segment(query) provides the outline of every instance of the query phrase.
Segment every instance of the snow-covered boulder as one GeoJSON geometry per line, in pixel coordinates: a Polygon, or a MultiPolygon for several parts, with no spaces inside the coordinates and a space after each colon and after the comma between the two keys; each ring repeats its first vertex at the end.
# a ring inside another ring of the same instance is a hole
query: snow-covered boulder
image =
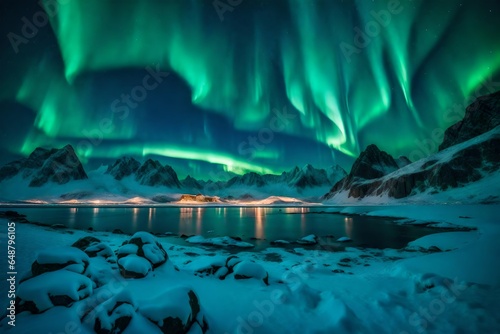
{"type": "Polygon", "coordinates": [[[242,261],[239,257],[235,255],[231,255],[226,259],[225,266],[232,272],[235,265],[241,262],[242,261]]]}
{"type": "Polygon", "coordinates": [[[97,238],[90,236],[85,237],[81,238],[71,245],[85,252],[89,257],[93,257],[100,256],[106,258],[113,257],[114,253],[110,246],[105,243],[103,243],[97,238]]]}
{"type": "Polygon", "coordinates": [[[336,240],[339,242],[351,242],[352,240],[351,238],[347,237],[341,237],[336,240]]]}
{"type": "Polygon", "coordinates": [[[152,266],[150,262],[146,259],[135,254],[131,254],[118,260],[118,266],[120,270],[121,275],[125,278],[143,278],[147,276],[150,271],[152,271],[152,266]]]}
{"type": "Polygon", "coordinates": [[[124,244],[117,250],[118,264],[122,276],[126,278],[140,278],[144,277],[152,270],[165,263],[168,259],[168,255],[160,243],[156,241],[155,237],[149,233],[145,232],[137,232],[132,236],[130,240],[124,242],[124,244]]]}
{"type": "Polygon", "coordinates": [[[271,241],[271,245],[286,245],[290,244],[290,242],[286,240],[283,240],[279,239],[277,240],[271,241]]]}
{"type": "Polygon", "coordinates": [[[158,267],[164,263],[168,260],[168,256],[162,245],[158,242],[154,236],[147,232],[142,232],[142,231],[134,234],[128,242],[128,244],[133,244],[138,246],[137,255],[145,258],[150,261],[154,268],[158,267]]]}
{"type": "Polygon", "coordinates": [[[117,295],[100,304],[84,318],[84,322],[87,323],[93,324],[94,331],[99,334],[121,333],[125,330],[136,313],[137,307],[129,292],[126,289],[117,295]]]}
{"type": "Polygon", "coordinates": [[[194,272],[196,276],[204,277],[213,275],[220,278],[227,276],[227,269],[225,266],[225,259],[220,257],[212,258],[208,257],[206,258],[202,258],[192,264],[191,268],[194,272]]]}
{"type": "Polygon", "coordinates": [[[75,247],[83,251],[89,246],[92,244],[98,243],[102,241],[101,240],[92,236],[86,236],[84,237],[83,237],[74,242],[74,243],[70,246],[75,247]]]}
{"type": "Polygon", "coordinates": [[[120,258],[131,254],[135,254],[136,255],[139,249],[139,247],[135,244],[124,244],[118,249],[117,254],[118,258],[120,258]]]}
{"type": "Polygon", "coordinates": [[[306,236],[298,240],[297,239],[297,243],[304,245],[312,245],[317,244],[317,237],[313,234],[306,236]]]}
{"type": "Polygon", "coordinates": [[[198,332],[205,333],[208,329],[208,324],[205,319],[197,296],[193,290],[187,287],[177,287],[166,292],[158,296],[148,304],[139,307],[139,312],[146,318],[157,326],[164,333],[179,333],[198,332]]]}
{"type": "Polygon", "coordinates": [[[98,244],[93,244],[88,247],[85,249],[85,253],[90,257],[95,257],[99,256],[104,258],[107,259],[111,257],[114,257],[114,253],[110,246],[108,244],[104,243],[96,243],[98,244]]]}
{"type": "Polygon", "coordinates": [[[251,261],[245,260],[240,262],[234,266],[233,271],[235,279],[248,279],[253,278],[258,280],[262,280],[266,285],[269,285],[268,280],[268,273],[261,265],[251,261]]]}
{"type": "Polygon", "coordinates": [[[245,279],[253,279],[262,280],[267,285],[269,285],[267,272],[261,265],[250,260],[243,260],[234,254],[225,259],[217,257],[208,261],[201,259],[191,265],[191,269],[194,270],[194,274],[201,277],[212,276],[222,280],[226,279],[228,276],[238,280],[245,279]]]}
{"type": "Polygon", "coordinates": [[[75,247],[55,247],[40,251],[37,256],[31,267],[32,275],[37,276],[47,272],[57,271],[58,270],[63,269],[82,274],[89,265],[89,257],[86,253],[75,247]]]}
{"type": "Polygon", "coordinates": [[[190,243],[197,244],[213,246],[222,247],[230,247],[247,248],[251,248],[255,246],[250,243],[244,242],[228,236],[220,237],[206,238],[200,235],[190,237],[185,240],[190,243]]]}
{"type": "Polygon", "coordinates": [[[24,311],[28,311],[32,313],[40,313],[55,306],[70,306],[73,302],[81,300],[92,294],[93,288],[93,284],[91,280],[85,276],[71,271],[63,270],[44,273],[29,279],[21,283],[18,288],[16,303],[16,311],[19,313],[24,311]]]}

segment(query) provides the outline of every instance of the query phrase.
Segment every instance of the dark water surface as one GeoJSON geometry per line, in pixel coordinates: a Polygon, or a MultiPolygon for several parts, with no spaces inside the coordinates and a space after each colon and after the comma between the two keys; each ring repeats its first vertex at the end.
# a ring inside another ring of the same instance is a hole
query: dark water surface
{"type": "Polygon", "coordinates": [[[269,246],[269,242],[278,239],[293,241],[310,234],[314,234],[319,237],[334,236],[328,239],[334,245],[337,238],[347,236],[354,241],[348,245],[378,248],[402,248],[409,242],[426,235],[441,231],[435,229],[422,227],[396,225],[392,219],[362,216],[347,217],[339,214],[324,212],[325,207],[157,207],[22,207],[10,209],[26,215],[28,220],[48,225],[63,224],[69,228],[86,230],[91,228],[97,231],[111,231],[117,228],[129,234],[139,231],[147,231],[153,233],[172,233],[176,235],[202,235],[206,237],[225,236],[237,236],[248,242],[255,244],[257,250],[269,246]]]}

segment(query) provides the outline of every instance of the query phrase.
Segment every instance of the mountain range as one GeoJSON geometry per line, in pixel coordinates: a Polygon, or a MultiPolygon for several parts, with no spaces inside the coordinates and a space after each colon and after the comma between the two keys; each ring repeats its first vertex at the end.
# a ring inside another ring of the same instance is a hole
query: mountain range
{"type": "MultiPolygon", "coordinates": [[[[305,197],[319,197],[331,203],[341,203],[348,199],[360,199],[368,197],[385,197],[399,199],[424,193],[435,194],[451,189],[462,189],[466,186],[500,174],[500,92],[477,98],[467,109],[463,119],[446,130],[437,153],[414,162],[405,157],[395,158],[375,145],[368,145],[355,161],[348,175],[339,165],[324,169],[318,169],[308,164],[301,168],[296,167],[279,175],[267,174],[262,175],[252,172],[235,176],[226,181],[210,180],[199,180],[189,176],[181,180],[171,166],[161,164],[158,160],[148,159],[142,163],[131,157],[121,157],[109,166],[87,173],[72,147],[68,145],[60,149],[37,148],[26,158],[11,162],[0,168],[0,200],[16,200],[23,187],[34,189],[48,186],[68,193],[60,193],[62,199],[78,199],[104,193],[132,196],[136,193],[152,193],[154,198],[160,198],[163,203],[172,199],[164,194],[186,193],[244,199],[276,195],[281,196],[290,194],[305,197]]],[[[495,177],[489,185],[500,194],[500,177],[495,177]]],[[[489,199],[494,202],[500,200],[497,194],[489,199]]]]}
{"type": "MultiPolygon", "coordinates": [[[[252,193],[264,194],[278,190],[281,194],[300,193],[304,190],[316,188],[327,189],[347,175],[345,171],[339,166],[333,166],[327,169],[318,169],[308,164],[301,168],[296,167],[279,175],[266,174],[262,175],[252,172],[235,176],[226,181],[210,180],[198,180],[189,175],[181,181],[173,168],[168,165],[162,165],[158,160],[148,159],[142,163],[132,157],[125,156],[118,159],[103,170],[86,172],[70,144],[60,149],[51,149],[37,148],[26,158],[12,162],[0,168],[0,182],[11,181],[20,183],[15,187],[20,190],[26,183],[29,189],[52,185],[65,185],[73,181],[79,181],[86,180],[96,188],[123,194],[132,194],[137,187],[145,186],[151,188],[150,192],[157,194],[162,192],[169,193],[188,193],[238,197],[254,197],[248,193],[249,188],[253,188],[252,193]]],[[[87,189],[83,191],[77,188],[69,193],[61,194],[64,199],[81,199],[92,195],[92,191],[87,189]]],[[[161,203],[170,200],[160,196],[155,196],[157,199],[161,197],[161,203]]],[[[0,191],[0,199],[13,197],[2,195],[0,191]]]]}

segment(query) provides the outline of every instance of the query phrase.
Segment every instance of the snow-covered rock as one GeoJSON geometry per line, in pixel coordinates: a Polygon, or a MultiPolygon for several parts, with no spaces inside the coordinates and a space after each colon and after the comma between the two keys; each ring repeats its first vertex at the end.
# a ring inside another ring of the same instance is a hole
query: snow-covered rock
{"type": "Polygon", "coordinates": [[[162,333],[187,333],[190,331],[205,333],[208,329],[208,325],[203,314],[198,297],[192,289],[188,287],[176,287],[158,296],[154,299],[150,300],[148,304],[139,306],[139,312],[146,318],[158,326],[162,333]]]}
{"type": "Polygon", "coordinates": [[[246,260],[238,263],[233,267],[234,279],[246,279],[253,278],[258,280],[262,280],[266,285],[269,285],[268,278],[268,274],[264,268],[260,265],[256,263],[251,261],[246,260]]]}
{"type": "Polygon", "coordinates": [[[352,239],[348,237],[341,237],[336,240],[339,242],[348,242],[352,241],[352,239]]]}
{"type": "Polygon", "coordinates": [[[306,236],[296,241],[297,243],[305,245],[312,245],[317,244],[317,237],[313,234],[306,236]]]}
{"type": "Polygon", "coordinates": [[[143,278],[151,271],[163,264],[168,260],[168,255],[161,244],[156,239],[154,236],[147,232],[136,232],[129,240],[125,241],[121,247],[117,250],[118,264],[122,276],[126,278],[143,278]]]}
{"type": "Polygon", "coordinates": [[[118,257],[120,258],[124,255],[131,254],[135,254],[139,256],[143,257],[151,263],[154,269],[164,263],[168,260],[168,256],[162,245],[158,242],[154,236],[147,232],[136,232],[118,251],[118,257]]]}
{"type": "Polygon", "coordinates": [[[86,314],[86,315],[82,322],[86,324],[93,324],[93,328],[96,333],[121,333],[125,331],[132,319],[136,314],[137,308],[136,304],[129,290],[122,290],[122,291],[103,302],[98,305],[86,314]]]}
{"type": "Polygon", "coordinates": [[[247,248],[251,248],[255,246],[253,244],[237,240],[228,236],[220,237],[206,238],[200,235],[196,235],[198,236],[193,236],[186,239],[187,242],[195,244],[209,245],[213,246],[222,247],[230,247],[247,248]]]}
{"type": "Polygon", "coordinates": [[[290,242],[286,240],[283,240],[279,239],[277,240],[271,241],[271,245],[286,245],[290,244],[290,242]]]}
{"type": "Polygon", "coordinates": [[[120,271],[121,275],[125,278],[143,278],[147,276],[152,270],[152,265],[148,260],[135,254],[131,254],[126,256],[119,259],[118,264],[120,271]]]}
{"type": "Polygon", "coordinates": [[[29,279],[21,283],[18,289],[16,303],[18,312],[29,311],[32,313],[39,313],[55,306],[68,306],[75,302],[83,299],[92,294],[93,288],[93,284],[91,280],[85,276],[74,272],[63,270],[59,270],[45,273],[29,279]]]}
{"type": "Polygon", "coordinates": [[[108,244],[100,242],[100,240],[94,237],[90,236],[85,237],[81,238],[72,244],[72,247],[75,247],[85,252],[89,257],[93,257],[100,256],[106,258],[114,257],[114,252],[108,244]]]}
{"type": "Polygon", "coordinates": [[[50,272],[63,269],[79,273],[83,273],[89,264],[89,257],[86,253],[75,247],[56,247],[43,250],[38,253],[36,258],[31,267],[32,276],[37,276],[47,272],[50,272]]]}

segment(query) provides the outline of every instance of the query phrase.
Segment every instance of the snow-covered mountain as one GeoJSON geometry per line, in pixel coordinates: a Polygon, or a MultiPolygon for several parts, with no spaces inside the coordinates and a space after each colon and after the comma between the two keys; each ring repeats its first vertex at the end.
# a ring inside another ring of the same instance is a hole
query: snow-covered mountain
{"type": "MultiPolygon", "coordinates": [[[[355,162],[349,175],[334,185],[330,192],[325,195],[326,199],[351,197],[356,198],[361,198],[369,196],[387,196],[395,198],[402,198],[428,191],[436,193],[452,188],[459,188],[487,177],[498,174],[500,169],[500,91],[493,94],[479,98],[467,108],[463,119],[446,130],[443,142],[439,147],[439,152],[421,160],[406,165],[400,168],[393,158],[373,145],[368,146],[355,162]]],[[[500,184],[490,184],[500,190],[500,184]]],[[[490,200],[498,200],[498,197],[490,200]]]]}
{"type": "Polygon", "coordinates": [[[322,169],[317,169],[310,165],[311,164],[306,164],[303,168],[299,169],[297,167],[288,173],[287,178],[287,183],[291,186],[299,188],[311,187],[322,186],[326,184],[330,184],[331,182],[328,177],[326,170],[322,169]]]}
{"type": "Polygon", "coordinates": [[[108,166],[106,173],[111,175],[118,181],[128,176],[133,175],[136,181],[141,185],[154,186],[163,186],[171,188],[181,188],[181,183],[178,178],[176,173],[170,165],[163,165],[157,160],[147,159],[142,165],[135,159],[131,157],[121,157],[114,162],[113,164],[108,166]]]}
{"type": "Polygon", "coordinates": [[[0,182],[14,177],[20,174],[23,179],[29,181],[29,187],[39,187],[49,182],[54,182],[57,184],[65,184],[72,180],[78,180],[87,179],[87,175],[72,146],[68,145],[60,149],[51,149],[37,148],[26,158],[12,162],[0,168],[0,182]]]}
{"type": "Polygon", "coordinates": [[[178,178],[176,173],[171,166],[167,165],[163,165],[157,160],[148,159],[137,169],[136,173],[136,179],[141,185],[154,186],[164,186],[172,188],[180,188],[181,184],[178,178]]]}
{"type": "Polygon", "coordinates": [[[266,174],[262,175],[252,172],[239,176],[234,177],[228,181],[223,187],[228,188],[235,186],[248,186],[263,187],[267,185],[280,184],[296,189],[313,188],[328,185],[332,185],[347,174],[340,166],[331,166],[328,170],[315,168],[309,164],[306,164],[303,168],[295,167],[288,172],[284,172],[280,175],[266,174]]]}
{"type": "Polygon", "coordinates": [[[190,190],[192,192],[198,192],[203,189],[203,182],[201,181],[199,181],[189,175],[186,178],[180,181],[181,184],[183,189],[188,190],[190,190]]]}
{"type": "Polygon", "coordinates": [[[141,165],[140,162],[133,158],[126,156],[116,160],[113,164],[108,166],[107,173],[113,176],[116,180],[120,180],[129,175],[135,174],[141,165]]]}
{"type": "Polygon", "coordinates": [[[188,176],[180,182],[172,166],[162,165],[158,160],[148,159],[142,163],[131,157],[121,157],[108,166],[101,166],[98,170],[90,171],[87,175],[70,145],[62,149],[51,149],[37,148],[28,158],[10,163],[0,169],[0,201],[26,200],[35,203],[39,202],[64,203],[74,201],[97,201],[101,203],[132,201],[147,199],[161,203],[173,201],[183,194],[202,194],[210,196],[219,196],[226,199],[264,199],[270,196],[286,196],[317,199],[337,181],[347,174],[340,166],[333,166],[327,169],[317,169],[308,164],[301,168],[297,167],[278,175],[266,174],[262,175],[252,172],[235,176],[227,181],[212,180],[204,181],[188,176]],[[36,186],[37,190],[30,189],[36,186]]]}

